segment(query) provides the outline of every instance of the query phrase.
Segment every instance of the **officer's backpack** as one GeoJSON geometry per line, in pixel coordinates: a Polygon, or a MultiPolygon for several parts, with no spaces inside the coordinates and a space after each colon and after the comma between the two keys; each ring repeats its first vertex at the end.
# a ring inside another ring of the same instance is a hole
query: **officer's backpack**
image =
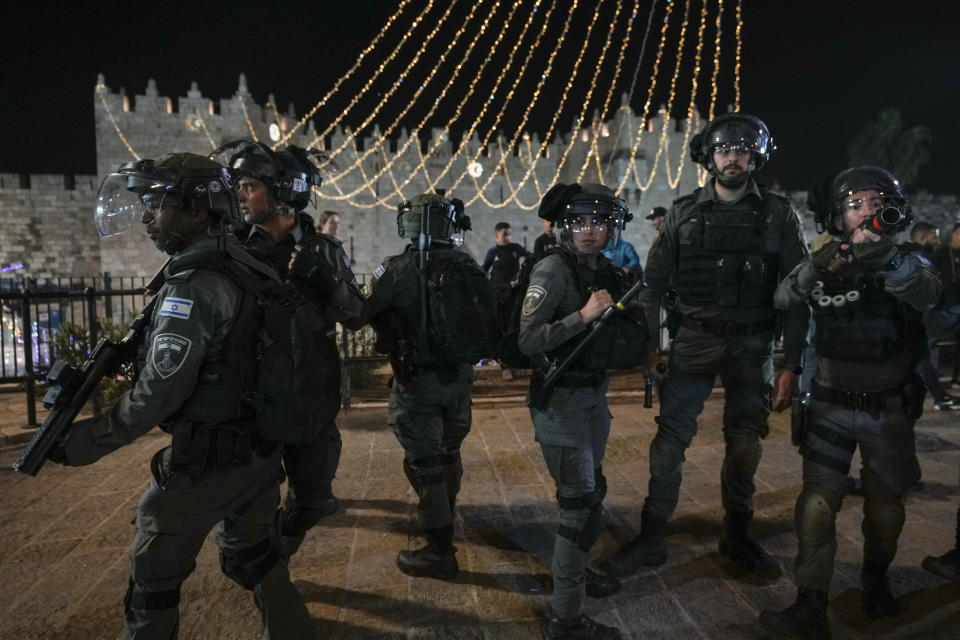
{"type": "Polygon", "coordinates": [[[248,296],[253,296],[260,314],[259,349],[256,390],[248,390],[245,400],[255,408],[258,431],[266,438],[288,444],[310,441],[337,416],[340,405],[341,365],[335,339],[335,326],[326,316],[322,304],[302,288],[290,283],[281,284],[258,277],[240,268],[228,266],[227,272],[248,296]]]}
{"type": "Polygon", "coordinates": [[[426,269],[427,324],[427,335],[420,337],[421,350],[418,354],[423,364],[442,364],[475,363],[484,358],[493,356],[498,347],[498,337],[493,288],[475,261],[433,254],[428,257],[426,269]]]}

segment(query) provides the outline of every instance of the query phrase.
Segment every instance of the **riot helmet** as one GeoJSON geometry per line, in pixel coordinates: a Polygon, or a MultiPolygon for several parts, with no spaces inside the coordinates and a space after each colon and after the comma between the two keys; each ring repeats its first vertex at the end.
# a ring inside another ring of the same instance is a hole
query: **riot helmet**
{"type": "Polygon", "coordinates": [[[251,177],[264,183],[275,200],[286,204],[295,211],[301,211],[309,204],[311,197],[311,187],[319,187],[322,182],[320,166],[322,162],[320,152],[313,149],[306,149],[292,145],[278,151],[274,151],[264,143],[242,139],[227,143],[211,153],[210,157],[223,163],[234,171],[237,183],[244,176],[251,177]]]}
{"type": "Polygon", "coordinates": [[[633,216],[625,202],[617,197],[613,191],[604,185],[593,183],[574,184],[567,185],[560,183],[551,188],[543,197],[538,212],[539,217],[553,222],[555,235],[559,244],[572,251],[587,254],[596,254],[615,246],[626,223],[632,220],[633,216]]]}
{"type": "Polygon", "coordinates": [[[814,213],[818,232],[826,231],[834,235],[844,234],[843,224],[839,224],[852,195],[860,191],[875,190],[883,201],[877,215],[878,232],[894,231],[906,227],[913,219],[912,210],[899,181],[892,173],[878,166],[859,166],[849,168],[830,175],[820,181],[809,190],[807,205],[814,213]]]}
{"type": "Polygon", "coordinates": [[[760,170],[769,159],[775,145],[765,122],[754,116],[742,113],[730,113],[718,116],[705,126],[703,130],[691,139],[689,147],[691,160],[709,170],[714,177],[724,186],[735,188],[745,183],[752,172],[760,170]],[[750,161],[745,173],[735,176],[725,176],[715,165],[713,158],[714,153],[736,150],[750,152],[750,161]]]}
{"type": "Polygon", "coordinates": [[[397,225],[399,237],[417,241],[422,238],[428,238],[432,241],[450,242],[453,234],[468,230],[471,226],[469,217],[465,216],[463,202],[457,199],[448,200],[440,194],[419,194],[412,199],[399,204],[397,211],[397,225]]]}
{"type": "MultiPolygon", "coordinates": [[[[186,210],[204,211],[216,218],[228,222],[238,220],[238,210],[233,189],[233,176],[229,170],[206,157],[190,153],[174,153],[157,160],[147,159],[122,164],[118,170],[107,175],[101,183],[96,199],[94,220],[99,233],[105,237],[116,235],[127,230],[147,213],[154,217],[164,207],[175,207],[177,211],[186,210]]],[[[184,238],[175,233],[160,249],[172,254],[182,247],[184,238]]]]}

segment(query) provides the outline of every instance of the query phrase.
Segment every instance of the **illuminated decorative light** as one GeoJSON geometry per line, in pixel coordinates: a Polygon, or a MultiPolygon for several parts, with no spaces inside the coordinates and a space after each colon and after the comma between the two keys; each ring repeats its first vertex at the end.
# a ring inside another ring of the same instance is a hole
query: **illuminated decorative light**
{"type": "Polygon", "coordinates": [[[281,138],[281,133],[280,128],[277,123],[271,123],[268,129],[269,135],[271,140],[275,142],[281,138]]]}

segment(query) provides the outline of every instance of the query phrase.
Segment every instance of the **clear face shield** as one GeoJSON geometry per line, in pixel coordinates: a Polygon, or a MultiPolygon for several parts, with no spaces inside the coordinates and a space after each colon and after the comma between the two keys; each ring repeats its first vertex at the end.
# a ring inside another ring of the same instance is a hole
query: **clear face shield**
{"type": "Polygon", "coordinates": [[[141,221],[146,213],[155,220],[163,206],[173,206],[180,207],[182,200],[164,189],[168,186],[136,175],[121,173],[111,173],[102,180],[95,204],[94,221],[98,231],[104,237],[110,237],[127,231],[136,223],[141,221]]]}
{"type": "Polygon", "coordinates": [[[570,249],[583,254],[596,254],[615,246],[619,238],[622,227],[612,215],[590,214],[567,216],[554,227],[560,243],[570,249]]]}

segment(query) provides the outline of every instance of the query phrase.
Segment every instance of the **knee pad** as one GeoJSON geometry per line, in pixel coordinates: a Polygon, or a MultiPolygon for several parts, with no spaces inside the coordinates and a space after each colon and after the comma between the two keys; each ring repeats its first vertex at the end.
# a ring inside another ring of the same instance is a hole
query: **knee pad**
{"type": "Polygon", "coordinates": [[[603,522],[603,510],[601,502],[590,508],[589,514],[582,527],[578,530],[563,524],[558,526],[557,534],[574,543],[584,552],[588,552],[598,539],[603,522]]]}
{"type": "Polygon", "coordinates": [[[735,471],[743,476],[752,477],[756,472],[762,453],[762,445],[759,436],[753,437],[725,437],[725,462],[728,468],[735,471]]]}
{"type": "Polygon", "coordinates": [[[151,611],[178,608],[180,599],[180,592],[179,588],[161,592],[149,592],[145,591],[130,578],[124,600],[125,611],[133,609],[145,611],[151,611]]]}
{"type": "Polygon", "coordinates": [[[839,500],[824,491],[811,488],[804,488],[796,504],[795,511],[795,524],[797,535],[801,542],[810,545],[821,544],[834,528],[836,513],[839,507],[839,500]]]}
{"type": "Polygon", "coordinates": [[[891,542],[898,539],[905,521],[905,511],[903,503],[898,499],[892,496],[868,496],[864,504],[864,519],[861,526],[865,539],[872,539],[882,542],[891,542]]]}
{"type": "Polygon", "coordinates": [[[666,477],[679,472],[683,463],[686,446],[680,440],[658,433],[651,443],[649,453],[649,463],[651,476],[658,477],[666,477]]]}
{"type": "Polygon", "coordinates": [[[266,538],[259,543],[238,551],[226,552],[220,551],[221,570],[228,577],[247,590],[253,590],[256,585],[260,584],[267,575],[281,559],[277,541],[272,538],[266,538]]]}
{"type": "Polygon", "coordinates": [[[412,487],[420,494],[423,488],[429,485],[442,483],[445,479],[441,468],[440,459],[436,456],[428,456],[409,462],[404,458],[403,465],[404,471],[412,487]]]}

